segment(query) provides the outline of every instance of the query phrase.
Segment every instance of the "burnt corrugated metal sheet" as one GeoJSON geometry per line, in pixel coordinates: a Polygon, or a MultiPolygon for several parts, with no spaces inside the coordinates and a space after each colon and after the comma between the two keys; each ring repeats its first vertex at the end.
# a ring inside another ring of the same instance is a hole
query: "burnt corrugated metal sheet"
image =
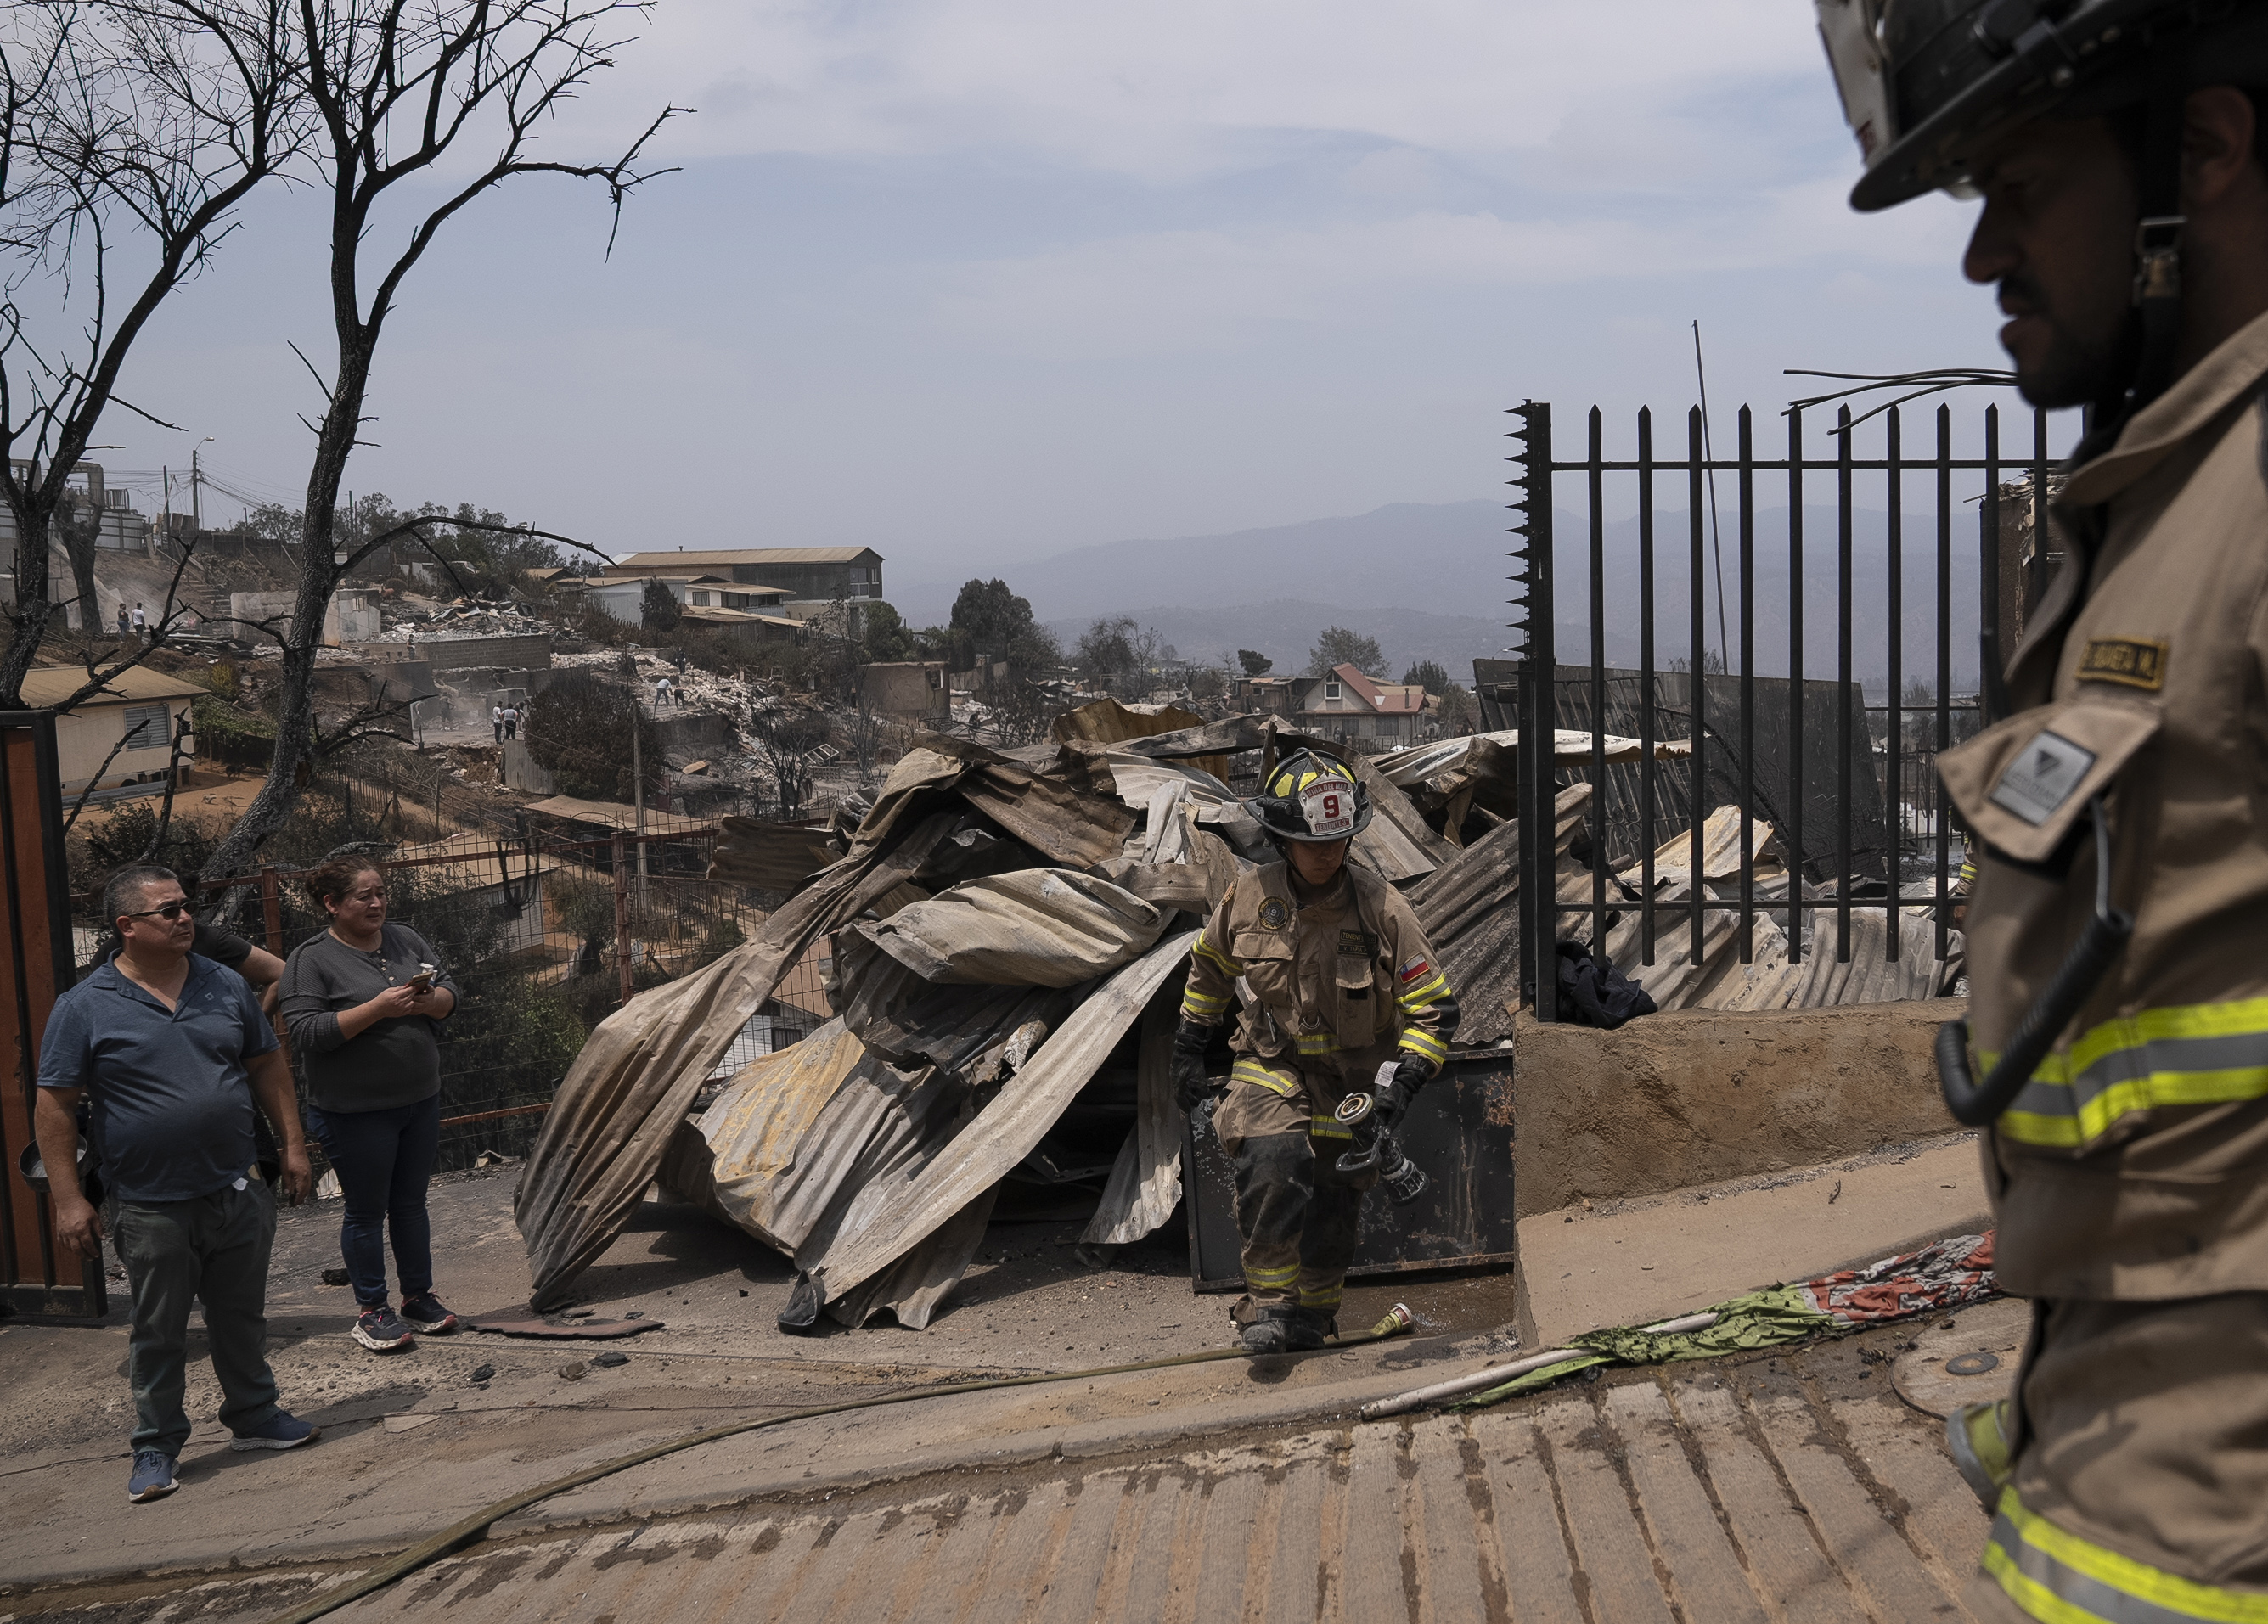
{"type": "MultiPolygon", "coordinates": [[[[1509,1035],[1520,991],[1518,882],[1521,831],[1516,820],[1489,832],[1410,893],[1410,902],[1452,986],[1457,991],[1462,1013],[1454,1040],[1468,1047],[1488,1045],[1509,1035]]],[[[1555,801],[1555,837],[1561,869],[1559,882],[1563,900],[1579,900],[1568,888],[1575,877],[1587,888],[1588,876],[1575,876],[1565,855],[1592,797],[1590,785],[1578,784],[1560,792],[1555,801]]]]}
{"type": "Polygon", "coordinates": [[[797,1257],[814,1294],[832,1302],[881,1272],[988,1191],[1035,1148],[1167,978],[1182,967],[1197,933],[1189,930],[1168,937],[1117,973],[1082,1003],[980,1113],[942,1152],[923,1165],[879,1173],[864,1183],[857,1203],[858,1221],[840,1225],[839,1238],[825,1241],[816,1235],[797,1257]]]}
{"type": "Polygon", "coordinates": [[[1088,1244],[1119,1245],[1137,1241],[1167,1224],[1182,1198],[1182,1157],[1186,1118],[1174,1100],[1170,1077],[1172,1042],[1179,1017],[1174,1005],[1154,998],[1145,1010],[1137,1069],[1138,1121],[1123,1145],[1097,1209],[1081,1238],[1088,1244]]]}
{"type": "Polygon", "coordinates": [[[696,1124],[710,1150],[706,1205],[728,1221],[791,1255],[816,1219],[783,1209],[783,1180],[798,1165],[806,1138],[853,1072],[874,1061],[838,1019],[823,1025],[803,1041],[756,1060],[736,1075],[696,1124]]]}
{"type": "Polygon", "coordinates": [[[928,764],[917,764],[884,823],[887,836],[879,844],[862,838],[851,853],[771,917],[755,939],[700,972],[633,999],[594,1030],[556,1093],[515,1195],[515,1217],[529,1249],[533,1303],[544,1307],[610,1244],[652,1182],[676,1127],[718,1061],[811,940],[845,923],[911,876],[958,820],[958,812],[937,812],[907,828],[902,814],[927,787],[928,764]]]}

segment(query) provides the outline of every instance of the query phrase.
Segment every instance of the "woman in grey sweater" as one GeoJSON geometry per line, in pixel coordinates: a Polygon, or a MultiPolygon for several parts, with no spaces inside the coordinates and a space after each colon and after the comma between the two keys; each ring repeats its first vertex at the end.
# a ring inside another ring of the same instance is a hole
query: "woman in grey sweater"
{"type": "Polygon", "coordinates": [[[413,929],[387,921],[385,877],[366,861],[352,856],[330,859],[305,877],[310,896],[330,915],[330,929],[296,947],[285,962],[281,1006],[309,1088],[308,1128],[339,1176],[345,1208],[341,1246],[359,1308],[352,1334],[365,1348],[379,1352],[412,1346],[416,1331],[446,1334],[459,1323],[434,1294],[426,1190],[438,1148],[440,1110],[438,1023],[453,1013],[458,995],[434,949],[413,929]],[[389,1305],[384,1253],[389,1230],[401,1298],[399,1314],[389,1305]]]}

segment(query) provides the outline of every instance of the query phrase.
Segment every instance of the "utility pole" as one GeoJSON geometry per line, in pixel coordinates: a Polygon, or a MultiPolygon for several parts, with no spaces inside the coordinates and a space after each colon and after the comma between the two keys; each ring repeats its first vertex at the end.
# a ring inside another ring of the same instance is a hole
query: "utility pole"
{"type": "Polygon", "coordinates": [[[202,443],[210,443],[211,436],[192,448],[192,533],[202,533],[200,452],[202,443]]]}
{"type": "Polygon", "coordinates": [[[630,692],[630,724],[632,736],[634,788],[637,842],[638,900],[641,912],[647,907],[648,848],[644,837],[647,833],[642,766],[641,716],[640,702],[634,687],[630,692]]]}

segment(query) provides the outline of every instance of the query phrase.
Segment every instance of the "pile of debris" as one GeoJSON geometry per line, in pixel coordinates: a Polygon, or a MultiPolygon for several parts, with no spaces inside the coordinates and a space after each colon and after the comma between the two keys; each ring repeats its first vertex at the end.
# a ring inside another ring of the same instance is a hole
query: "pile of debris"
{"type": "MultiPolygon", "coordinates": [[[[930,734],[916,739],[858,821],[817,827],[725,819],[711,877],[791,894],[755,939],[697,974],[641,996],[600,1025],[559,1090],[516,1197],[539,1307],[552,1305],[607,1247],[655,1179],[792,1259],[799,1282],[780,1323],[798,1330],[827,1317],[856,1326],[887,1308],[906,1326],[923,1326],[971,1261],[1000,1188],[1081,1099],[1108,1086],[1130,1095],[1130,1119],[1084,1239],[1097,1246],[1130,1243],[1168,1222],[1182,1198],[1183,1125],[1167,1073],[1188,953],[1197,925],[1236,878],[1276,855],[1230,780],[1237,757],[1265,775],[1275,761],[1305,747],[1342,757],[1367,788],[1376,815],[1354,840],[1350,857],[1406,892],[1465,1008],[1461,1048],[1509,1044],[1516,993],[1518,841],[1512,735],[1490,735],[1366,759],[1257,716],[1197,724],[1185,711],[1139,714],[1107,698],[1057,718],[1052,743],[1005,751],[930,734]],[[714,1093],[703,1091],[720,1057],[790,967],[823,941],[831,943],[830,1021],[800,1043],[749,1063],[714,1093]]],[[[1557,797],[1559,894],[1574,900],[1592,878],[1572,858],[1592,791],[1580,783],[1557,797]]],[[[1555,751],[1569,767],[1594,759],[1590,734],[1564,734],[1555,751]]],[[[1656,865],[1665,909],[1683,881],[1666,857],[1656,865]]],[[[1712,928],[1704,966],[1723,958],[1730,935],[1712,928]]],[[[1621,760],[1637,741],[1606,740],[1621,760]]]]}
{"type": "Polygon", "coordinates": [[[405,592],[397,602],[381,602],[384,626],[378,641],[401,643],[461,637],[541,635],[556,630],[553,622],[536,616],[512,600],[464,598],[432,603],[405,592]]]}

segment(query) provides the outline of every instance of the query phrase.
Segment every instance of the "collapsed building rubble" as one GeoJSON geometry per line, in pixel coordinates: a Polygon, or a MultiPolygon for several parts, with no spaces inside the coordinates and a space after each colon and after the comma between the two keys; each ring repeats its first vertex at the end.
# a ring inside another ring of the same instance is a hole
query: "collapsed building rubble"
{"type": "MultiPolygon", "coordinates": [[[[1065,1113],[1105,1089],[1126,1108],[1085,1241],[1126,1245],[1168,1223],[1182,1197],[1184,1121],[1171,1096],[1167,1061],[1195,927],[1240,874],[1275,856],[1230,778],[1238,757],[1257,771],[1300,747],[1341,755],[1368,788],[1377,814],[1355,838],[1350,856],[1406,891],[1467,1011],[1456,1040],[1465,1049],[1509,1043],[1520,971],[1513,734],[1484,735],[1373,758],[1345,753],[1261,715],[1199,724],[1182,712],[1143,713],[1106,699],[1058,717],[1051,742],[1003,751],[933,734],[917,738],[855,827],[840,815],[823,827],[725,819],[710,875],[790,894],[755,938],[697,974],[637,998],[601,1024],[561,1086],[516,1198],[538,1306],[554,1305],[607,1246],[654,1180],[793,1260],[799,1281],[781,1325],[861,1324],[887,1308],[902,1325],[924,1326],[973,1259],[1005,1179],[1034,1164],[1065,1113]],[[823,941],[830,944],[829,1021],[800,1043],[753,1061],[718,1088],[703,1086],[747,1017],[770,998],[786,968],[823,941]]],[[[1764,942],[1743,967],[1728,915],[1711,913],[1698,973],[1670,954],[1692,865],[1681,846],[1655,856],[1659,1000],[1666,1006],[1754,1007],[1915,996],[1911,969],[1872,967],[1864,936],[1837,973],[1809,956],[1775,976],[1764,942]]],[[[1580,782],[1557,793],[1554,832],[1560,900],[1587,898],[1594,877],[1577,858],[1593,789],[1580,782]]],[[[1638,741],[1564,732],[1554,744],[1562,768],[1634,757],[1638,741]]],[[[1700,884],[1720,880],[1736,812],[1709,822],[1700,884]]],[[[1635,943],[1634,908],[1610,924],[1608,952],[1635,943]]],[[[1614,884],[1635,900],[1637,871],[1614,884]]]]}

